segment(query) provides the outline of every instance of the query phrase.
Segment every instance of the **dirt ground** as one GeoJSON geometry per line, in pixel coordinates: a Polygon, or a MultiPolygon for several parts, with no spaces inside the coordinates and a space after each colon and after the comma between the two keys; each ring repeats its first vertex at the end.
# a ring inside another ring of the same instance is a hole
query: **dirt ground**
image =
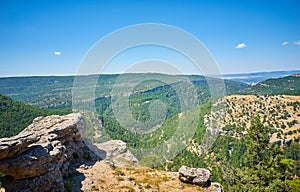
{"type": "Polygon", "coordinates": [[[112,167],[110,164],[104,161],[101,161],[90,167],[80,168],[77,170],[82,173],[86,177],[82,182],[81,190],[87,192],[94,191],[117,192],[170,192],[168,191],[177,192],[191,192],[208,191],[210,190],[205,190],[198,186],[183,183],[179,181],[177,172],[167,172],[143,167],[119,168],[112,167]]]}

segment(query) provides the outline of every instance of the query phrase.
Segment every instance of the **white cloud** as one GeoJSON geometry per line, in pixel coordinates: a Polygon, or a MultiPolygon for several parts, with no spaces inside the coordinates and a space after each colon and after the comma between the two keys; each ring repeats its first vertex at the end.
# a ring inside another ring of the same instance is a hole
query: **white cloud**
{"type": "Polygon", "coordinates": [[[286,41],[282,43],[282,46],[288,45],[288,42],[286,41]]]}
{"type": "Polygon", "coordinates": [[[244,48],[247,46],[245,45],[247,44],[241,43],[237,45],[236,46],[235,48],[239,49],[244,48]]]}
{"type": "Polygon", "coordinates": [[[296,45],[300,45],[300,40],[296,41],[293,43],[296,45]]]}
{"type": "Polygon", "coordinates": [[[56,51],[55,50],[54,55],[59,56],[63,53],[60,51],[56,51]]]}

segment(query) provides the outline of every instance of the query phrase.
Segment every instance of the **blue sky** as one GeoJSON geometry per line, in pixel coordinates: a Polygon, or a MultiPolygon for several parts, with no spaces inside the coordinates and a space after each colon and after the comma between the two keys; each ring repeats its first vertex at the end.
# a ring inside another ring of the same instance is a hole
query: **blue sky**
{"type": "MultiPolygon", "coordinates": [[[[198,1],[102,1],[84,0],[80,1],[72,0],[68,1],[58,0],[0,0],[0,76],[56,75],[76,74],[78,68],[87,51],[100,39],[118,29],[131,25],[143,23],[161,23],[176,26],[194,35],[207,47],[218,63],[222,73],[233,73],[300,69],[300,1],[294,0],[278,0],[198,1]]],[[[107,72],[120,72],[118,65],[114,64],[107,72]]],[[[187,67],[187,73],[193,73],[193,69],[187,67]]]]}

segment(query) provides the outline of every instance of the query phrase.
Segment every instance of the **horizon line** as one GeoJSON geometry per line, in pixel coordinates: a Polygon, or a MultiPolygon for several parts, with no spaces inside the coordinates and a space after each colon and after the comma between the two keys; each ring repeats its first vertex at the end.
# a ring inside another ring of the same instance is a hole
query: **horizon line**
{"type": "Polygon", "coordinates": [[[168,75],[172,75],[177,76],[175,75],[198,76],[219,77],[221,76],[236,75],[250,74],[261,73],[283,72],[289,72],[296,71],[300,71],[300,69],[292,69],[290,70],[284,70],[266,71],[257,71],[249,72],[231,73],[212,74],[205,75],[201,74],[192,74],[194,73],[184,74],[179,73],[177,74],[166,73],[152,72],[138,72],[120,73],[110,73],[92,74],[84,74],[80,75],[76,74],[58,74],[40,75],[19,75],[5,76],[1,76],[0,74],[0,78],[13,78],[37,77],[67,77],[84,76],[103,75],[112,75],[131,74],[153,74],[168,75]]]}

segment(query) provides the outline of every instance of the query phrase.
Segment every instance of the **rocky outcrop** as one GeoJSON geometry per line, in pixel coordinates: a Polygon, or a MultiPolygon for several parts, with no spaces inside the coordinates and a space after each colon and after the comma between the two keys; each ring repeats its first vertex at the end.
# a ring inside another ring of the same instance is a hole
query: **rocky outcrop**
{"type": "Polygon", "coordinates": [[[180,181],[185,182],[183,183],[188,183],[196,185],[207,188],[206,192],[207,191],[222,192],[224,191],[222,185],[218,183],[214,182],[211,182],[210,179],[211,174],[209,170],[204,168],[190,168],[186,166],[182,166],[179,170],[179,177],[180,181]]]}
{"type": "Polygon", "coordinates": [[[39,117],[34,120],[33,123],[16,136],[9,138],[0,138],[0,172],[5,173],[2,184],[6,191],[64,191],[64,187],[63,176],[67,176],[76,171],[76,168],[83,164],[90,164],[97,161],[97,156],[88,148],[83,139],[83,134],[86,127],[85,123],[81,115],[76,113],[64,116],[59,116],[55,115],[46,117],[39,117]]]}
{"type": "Polygon", "coordinates": [[[95,144],[100,151],[103,150],[103,153],[97,154],[101,159],[105,159],[107,161],[111,164],[118,167],[123,167],[128,165],[129,164],[134,163],[138,163],[138,159],[133,155],[127,147],[125,142],[124,142],[120,140],[109,140],[109,141],[102,143],[95,144]]]}

